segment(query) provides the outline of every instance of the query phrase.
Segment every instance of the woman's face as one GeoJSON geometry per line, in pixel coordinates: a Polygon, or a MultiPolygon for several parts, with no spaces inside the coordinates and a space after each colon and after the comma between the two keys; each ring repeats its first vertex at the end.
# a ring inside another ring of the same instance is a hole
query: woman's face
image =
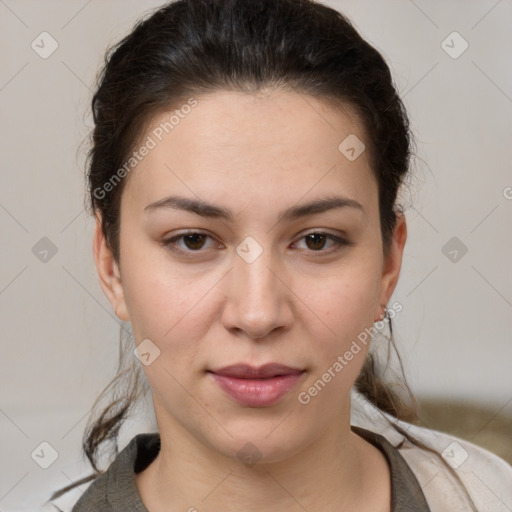
{"type": "Polygon", "coordinates": [[[119,267],[112,260],[97,223],[95,252],[102,285],[120,318],[131,322],[145,373],[151,385],[160,430],[231,457],[260,458],[264,461],[280,461],[335,432],[349,431],[349,393],[363,365],[369,345],[361,342],[361,335],[379,317],[396,284],[405,237],[405,224],[400,217],[388,259],[383,256],[378,204],[378,186],[369,166],[365,133],[354,115],[344,114],[311,97],[283,91],[257,95],[223,91],[197,97],[194,108],[183,108],[167,133],[162,128],[172,113],[159,115],[141,141],[149,148],[129,177],[121,202],[119,267]],[[235,364],[257,368],[275,362],[290,369],[270,369],[266,379],[248,379],[248,374],[221,370],[235,364]]]}

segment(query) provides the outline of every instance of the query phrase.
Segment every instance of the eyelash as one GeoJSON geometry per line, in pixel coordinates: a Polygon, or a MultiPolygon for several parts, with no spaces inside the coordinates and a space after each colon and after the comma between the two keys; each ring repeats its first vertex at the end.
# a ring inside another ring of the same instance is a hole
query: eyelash
{"type": "MultiPolygon", "coordinates": [[[[176,247],[175,243],[179,240],[191,235],[202,235],[214,240],[211,236],[206,233],[198,231],[190,231],[172,237],[161,242],[161,245],[170,250],[179,254],[181,254],[187,257],[194,257],[194,253],[200,253],[205,251],[201,249],[195,250],[184,250],[176,247]]],[[[304,234],[298,241],[302,240],[311,235],[320,235],[334,242],[335,246],[331,249],[307,250],[307,252],[314,253],[319,253],[319,256],[330,254],[339,250],[345,246],[352,246],[352,243],[345,239],[326,232],[318,231],[315,231],[304,234]]]]}

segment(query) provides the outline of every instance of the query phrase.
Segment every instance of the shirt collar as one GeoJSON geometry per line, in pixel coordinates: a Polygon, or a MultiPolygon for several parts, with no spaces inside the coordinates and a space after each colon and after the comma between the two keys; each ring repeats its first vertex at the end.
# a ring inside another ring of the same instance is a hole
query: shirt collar
{"type": "MultiPolygon", "coordinates": [[[[118,456],[107,472],[108,476],[106,495],[114,511],[121,503],[129,503],[132,512],[148,512],[142,502],[136,486],[135,473],[144,469],[155,459],[160,449],[160,437],[158,433],[152,434],[140,434],[134,437],[131,441],[118,456]]],[[[425,497],[415,476],[403,457],[388,439],[378,433],[353,425],[352,430],[358,435],[374,445],[383,453],[390,467],[392,486],[392,512],[430,512],[425,497]]]]}

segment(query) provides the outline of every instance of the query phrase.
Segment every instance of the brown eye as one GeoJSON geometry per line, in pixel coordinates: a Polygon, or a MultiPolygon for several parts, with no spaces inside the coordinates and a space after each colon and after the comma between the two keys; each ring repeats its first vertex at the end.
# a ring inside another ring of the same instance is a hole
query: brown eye
{"type": "Polygon", "coordinates": [[[324,234],[314,233],[312,234],[306,235],[305,240],[306,238],[306,243],[309,249],[314,250],[319,250],[323,248],[327,239],[327,238],[324,234]]]}
{"type": "Polygon", "coordinates": [[[202,248],[207,237],[208,236],[198,233],[193,233],[195,234],[184,235],[183,240],[187,248],[193,250],[197,250],[202,248]]]}
{"type": "Polygon", "coordinates": [[[305,235],[298,241],[305,241],[306,248],[309,252],[330,253],[339,249],[343,246],[351,245],[351,243],[344,239],[328,233],[320,232],[314,232],[305,235]],[[326,248],[326,242],[331,242],[329,247],[326,248]]]}
{"type": "Polygon", "coordinates": [[[200,253],[205,251],[202,249],[208,249],[208,240],[210,240],[210,248],[215,245],[212,237],[204,233],[198,232],[189,232],[174,236],[161,242],[161,245],[170,250],[183,254],[190,254],[196,252],[200,253]]]}

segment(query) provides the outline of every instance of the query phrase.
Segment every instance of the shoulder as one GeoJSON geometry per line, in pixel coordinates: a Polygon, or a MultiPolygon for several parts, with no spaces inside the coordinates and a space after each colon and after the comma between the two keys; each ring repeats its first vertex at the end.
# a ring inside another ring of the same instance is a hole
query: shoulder
{"type": "Polygon", "coordinates": [[[75,487],[61,496],[50,501],[44,505],[40,512],[96,512],[100,510],[104,512],[112,511],[106,497],[107,489],[108,471],[87,484],[75,487]]]}
{"type": "Polygon", "coordinates": [[[399,450],[424,484],[426,493],[430,493],[432,502],[442,501],[446,507],[446,499],[455,503],[466,501],[469,494],[478,511],[512,511],[512,466],[496,455],[472,443],[444,433],[400,422],[402,426],[406,426],[408,434],[434,451],[430,452],[417,446],[406,438],[399,450]]]}
{"type": "Polygon", "coordinates": [[[398,450],[413,471],[421,486],[432,512],[451,510],[469,510],[470,498],[479,512],[506,512],[512,510],[512,466],[496,455],[474,444],[451,435],[397,420],[376,408],[357,392],[352,395],[353,412],[352,423],[382,435],[398,450]]]}
{"type": "Polygon", "coordinates": [[[136,505],[133,510],[141,508],[137,491],[135,485],[134,473],[137,468],[144,467],[159,450],[159,434],[138,434],[132,438],[128,444],[118,455],[106,471],[94,480],[86,485],[77,487],[46,504],[41,512],[96,512],[100,510],[104,512],[114,512],[113,503],[117,504],[136,505]]]}

